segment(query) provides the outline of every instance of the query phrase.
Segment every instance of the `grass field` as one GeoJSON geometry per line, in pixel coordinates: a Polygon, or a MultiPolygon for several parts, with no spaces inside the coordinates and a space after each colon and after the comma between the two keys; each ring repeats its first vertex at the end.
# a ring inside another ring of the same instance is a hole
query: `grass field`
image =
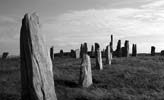
{"type": "MultiPolygon", "coordinates": [[[[55,88],[58,100],[164,100],[164,57],[157,56],[153,57],[149,56],[138,56],[140,57],[118,58],[114,58],[111,66],[105,65],[105,59],[103,59],[104,67],[102,71],[95,69],[95,59],[91,59],[92,63],[93,85],[89,88],[81,88],[78,84],[80,67],[81,59],[67,58],[55,58],[53,62],[54,70],[54,74],[55,88]]],[[[12,58],[13,59],[8,59],[4,61],[0,60],[0,100],[20,100],[21,84],[20,77],[20,59],[12,58]]]]}

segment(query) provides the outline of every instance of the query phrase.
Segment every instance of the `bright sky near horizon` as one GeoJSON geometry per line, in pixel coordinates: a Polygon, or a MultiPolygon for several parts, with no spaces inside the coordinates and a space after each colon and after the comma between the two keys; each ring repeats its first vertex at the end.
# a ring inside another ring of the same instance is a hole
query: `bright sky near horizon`
{"type": "Polygon", "coordinates": [[[122,46],[125,40],[130,40],[130,48],[133,42],[137,44],[137,52],[149,53],[151,46],[155,46],[157,52],[160,52],[164,47],[164,0],[0,0],[0,55],[3,51],[7,51],[14,55],[19,53],[19,38],[21,25],[21,21],[25,13],[32,12],[36,11],[39,15],[42,26],[43,34],[45,37],[48,47],[54,46],[55,52],[59,52],[60,48],[66,51],[70,51],[70,49],[74,49],[79,48],[81,43],[87,42],[89,47],[96,42],[100,43],[102,49],[109,43],[111,34],[115,35],[114,36],[114,46],[116,46],[118,39],[122,39],[122,46]]]}

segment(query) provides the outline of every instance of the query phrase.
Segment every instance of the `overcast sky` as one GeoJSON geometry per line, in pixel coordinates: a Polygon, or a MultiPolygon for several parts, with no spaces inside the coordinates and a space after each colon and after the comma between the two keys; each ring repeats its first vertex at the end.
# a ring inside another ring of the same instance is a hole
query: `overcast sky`
{"type": "Polygon", "coordinates": [[[25,13],[32,12],[36,11],[39,15],[42,26],[43,34],[45,37],[48,47],[54,45],[55,52],[59,52],[60,48],[66,51],[70,51],[70,49],[75,49],[79,48],[81,43],[87,42],[89,47],[96,42],[100,43],[102,49],[109,43],[111,34],[115,35],[114,36],[114,46],[116,46],[118,39],[122,39],[122,46],[125,40],[130,40],[130,48],[133,42],[137,44],[138,52],[144,52],[149,53],[151,46],[156,46],[156,51],[158,52],[164,49],[164,0],[0,0],[0,54],[4,51],[8,51],[12,54],[19,54],[19,38],[21,25],[21,21],[25,13]]]}

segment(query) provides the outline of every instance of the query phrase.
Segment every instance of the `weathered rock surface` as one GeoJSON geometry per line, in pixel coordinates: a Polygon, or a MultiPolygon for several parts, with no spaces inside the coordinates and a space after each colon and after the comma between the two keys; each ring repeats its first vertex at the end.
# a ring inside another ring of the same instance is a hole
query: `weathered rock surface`
{"type": "Polygon", "coordinates": [[[21,82],[22,90],[21,92],[22,100],[57,100],[54,84],[52,66],[52,62],[51,62],[49,50],[47,50],[47,48],[41,35],[39,20],[38,16],[34,13],[32,14],[26,14],[23,19],[22,22],[22,24],[20,36],[20,47],[21,67],[21,82]]]}
{"type": "Polygon", "coordinates": [[[88,87],[92,85],[92,76],[91,65],[91,61],[89,56],[87,55],[89,54],[83,54],[82,62],[80,70],[80,77],[79,82],[82,87],[88,87]]]}

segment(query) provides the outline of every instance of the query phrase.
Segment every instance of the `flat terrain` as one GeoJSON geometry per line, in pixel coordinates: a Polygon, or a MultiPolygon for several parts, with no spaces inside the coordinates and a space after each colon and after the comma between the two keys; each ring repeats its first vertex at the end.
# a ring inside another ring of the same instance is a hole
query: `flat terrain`
{"type": "MultiPolygon", "coordinates": [[[[111,66],[105,65],[105,59],[103,59],[104,67],[102,71],[95,69],[95,59],[91,58],[92,64],[92,68],[93,80],[94,84],[89,88],[81,88],[78,84],[81,59],[67,58],[66,57],[60,58],[55,58],[53,62],[54,70],[54,77],[56,92],[58,100],[164,100],[164,57],[157,56],[153,57],[147,56],[138,56],[140,57],[118,58],[114,58],[111,66]]],[[[4,61],[0,60],[0,100],[20,100],[21,84],[20,77],[20,60],[17,58],[11,58],[4,61]]]]}

